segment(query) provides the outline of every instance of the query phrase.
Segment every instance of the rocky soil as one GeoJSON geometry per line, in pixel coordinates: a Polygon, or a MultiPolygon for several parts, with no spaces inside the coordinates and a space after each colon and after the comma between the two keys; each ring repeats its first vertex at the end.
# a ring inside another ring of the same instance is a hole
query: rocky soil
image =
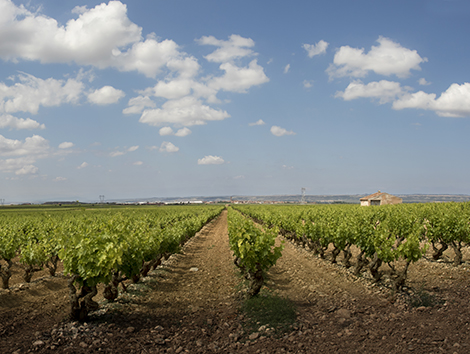
{"type": "Polygon", "coordinates": [[[356,277],[343,267],[318,258],[307,251],[287,242],[282,256],[270,271],[267,286],[273,291],[291,300],[297,308],[297,320],[286,332],[279,332],[268,323],[259,323],[259,327],[250,332],[245,324],[247,319],[240,310],[239,290],[241,281],[233,264],[227,233],[227,216],[225,210],[219,218],[213,221],[185,245],[182,252],[171,257],[139,284],[129,284],[126,293],[122,293],[115,303],[106,303],[100,293],[97,297],[102,307],[85,323],[67,321],[68,300],[67,279],[62,275],[52,278],[43,273],[36,275],[32,283],[22,284],[16,267],[12,290],[0,290],[0,353],[277,353],[470,353],[469,267],[467,254],[465,264],[455,267],[446,262],[434,262],[424,259],[411,266],[407,290],[399,294],[392,294],[386,284],[374,285],[367,275],[356,277]]]}

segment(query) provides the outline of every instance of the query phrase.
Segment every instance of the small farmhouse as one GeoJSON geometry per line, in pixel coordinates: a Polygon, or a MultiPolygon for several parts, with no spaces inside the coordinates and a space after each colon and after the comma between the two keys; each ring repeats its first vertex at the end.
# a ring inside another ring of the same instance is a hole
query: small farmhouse
{"type": "Polygon", "coordinates": [[[364,197],[360,199],[361,206],[381,205],[392,204],[398,204],[402,203],[402,198],[397,197],[387,193],[384,193],[379,190],[378,192],[364,197]]]}

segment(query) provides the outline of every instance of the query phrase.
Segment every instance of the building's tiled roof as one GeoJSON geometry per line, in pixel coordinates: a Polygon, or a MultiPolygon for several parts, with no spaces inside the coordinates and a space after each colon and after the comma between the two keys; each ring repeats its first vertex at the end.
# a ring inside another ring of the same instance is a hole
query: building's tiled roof
{"type": "Polygon", "coordinates": [[[376,193],[366,196],[362,198],[360,198],[360,201],[366,201],[371,199],[375,199],[385,194],[387,194],[388,193],[380,192],[376,192],[376,193]]]}

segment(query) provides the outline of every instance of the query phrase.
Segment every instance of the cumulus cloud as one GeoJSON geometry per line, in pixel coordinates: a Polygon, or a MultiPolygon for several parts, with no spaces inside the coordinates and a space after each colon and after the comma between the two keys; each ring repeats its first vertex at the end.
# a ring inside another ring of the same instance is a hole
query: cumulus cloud
{"type": "Polygon", "coordinates": [[[327,49],[329,45],[329,43],[323,40],[321,40],[315,44],[303,44],[302,46],[307,52],[309,57],[311,58],[317,55],[324,54],[325,54],[327,49]]]}
{"type": "Polygon", "coordinates": [[[113,151],[115,152],[111,152],[110,155],[112,157],[116,157],[121,156],[125,154],[125,152],[121,151],[113,151]]]}
{"type": "Polygon", "coordinates": [[[17,140],[10,139],[3,137],[5,136],[0,135],[0,156],[13,156],[30,155],[34,155],[47,154],[50,148],[48,141],[42,137],[38,135],[34,135],[31,137],[27,137],[24,142],[17,140]]]}
{"type": "Polygon", "coordinates": [[[18,175],[36,174],[39,168],[33,165],[37,159],[44,158],[48,156],[50,152],[49,142],[41,136],[35,135],[28,137],[23,141],[5,138],[4,136],[0,135],[0,156],[11,157],[6,159],[0,159],[0,172],[14,173],[18,175]]]}
{"type": "Polygon", "coordinates": [[[377,82],[372,82],[365,85],[359,80],[355,80],[348,85],[344,92],[339,91],[335,93],[335,97],[340,97],[347,101],[356,99],[361,98],[377,98],[381,104],[391,101],[405,92],[400,83],[384,80],[377,82]]]}
{"type": "Polygon", "coordinates": [[[15,171],[15,174],[18,175],[26,175],[35,174],[38,172],[39,168],[33,165],[23,165],[19,170],[15,171]]]}
{"type": "Polygon", "coordinates": [[[309,80],[304,80],[303,83],[303,87],[307,89],[313,87],[313,81],[309,80]]]}
{"type": "Polygon", "coordinates": [[[435,111],[437,115],[445,117],[470,117],[470,83],[465,83],[461,85],[454,83],[446,91],[441,94],[439,98],[436,98],[436,94],[433,93],[429,94],[422,91],[405,95],[393,103],[392,108],[396,110],[411,108],[429,110],[435,111]]]}
{"type": "Polygon", "coordinates": [[[66,181],[68,179],[64,177],[59,177],[61,176],[54,178],[53,181],[58,182],[66,181]]]}
{"type": "Polygon", "coordinates": [[[62,142],[62,143],[58,145],[59,149],[67,149],[72,147],[75,145],[71,142],[62,142]]]}
{"type": "Polygon", "coordinates": [[[141,161],[137,161],[133,163],[133,165],[138,166],[144,165],[143,164],[143,162],[141,161]]]}
{"type": "Polygon", "coordinates": [[[159,131],[160,136],[174,135],[174,132],[172,128],[170,127],[162,127],[159,131]]]}
{"type": "Polygon", "coordinates": [[[218,47],[215,51],[204,57],[209,61],[219,63],[222,74],[199,77],[200,71],[200,65],[194,57],[182,53],[177,57],[172,58],[165,64],[169,71],[165,78],[159,81],[153,86],[139,92],[140,96],[131,99],[123,113],[128,114],[141,114],[140,122],[155,126],[164,126],[160,130],[160,136],[173,135],[182,137],[191,133],[188,126],[205,124],[210,121],[222,120],[231,116],[225,111],[212,106],[221,103],[217,96],[219,91],[245,93],[252,87],[269,81],[262,66],[258,64],[256,59],[252,60],[244,66],[240,63],[242,58],[257,55],[251,48],[254,46],[254,41],[234,34],[230,36],[228,40],[220,40],[212,36],[206,36],[196,40],[200,45],[210,45],[218,47]],[[157,102],[161,102],[162,97],[165,101],[157,106],[157,102]],[[181,128],[175,133],[174,128],[181,128]]]}
{"type": "Polygon", "coordinates": [[[12,79],[19,79],[14,85],[9,86],[0,81],[0,113],[28,112],[32,114],[36,114],[41,106],[47,107],[58,106],[64,103],[78,103],[79,99],[82,94],[84,86],[82,82],[71,78],[66,81],[62,80],[58,80],[51,78],[44,80],[25,73],[22,73],[12,79]]]}
{"type": "Polygon", "coordinates": [[[36,160],[32,157],[22,157],[18,158],[0,159],[0,171],[7,173],[14,173],[17,175],[35,174],[38,172],[38,168],[33,165],[36,160]]]}
{"type": "Polygon", "coordinates": [[[160,147],[159,150],[161,152],[166,152],[171,153],[179,151],[179,148],[175,146],[175,145],[170,142],[163,142],[160,147]]]}
{"type": "Polygon", "coordinates": [[[19,130],[22,129],[26,129],[30,130],[35,129],[45,129],[45,125],[41,124],[36,121],[29,118],[24,119],[15,117],[9,114],[0,114],[0,128],[7,128],[19,130]]]}
{"type": "Polygon", "coordinates": [[[425,78],[420,78],[418,81],[419,85],[424,86],[430,85],[432,83],[428,82],[425,78]]]}
{"type": "Polygon", "coordinates": [[[289,72],[290,68],[290,64],[287,64],[284,68],[284,74],[287,74],[289,72]]]}
{"type": "Polygon", "coordinates": [[[208,86],[217,90],[222,90],[232,92],[246,93],[249,88],[269,82],[269,78],[265,75],[263,67],[257,64],[257,59],[251,61],[247,67],[239,67],[231,63],[224,63],[220,65],[220,69],[226,72],[223,76],[214,78],[208,82],[208,86]]]}
{"type": "Polygon", "coordinates": [[[270,130],[273,135],[280,137],[280,136],[289,135],[295,135],[296,133],[292,131],[288,131],[285,129],[278,126],[272,126],[270,130]]]}
{"type": "Polygon", "coordinates": [[[255,55],[255,54],[250,48],[254,47],[255,43],[251,38],[245,38],[238,35],[232,34],[227,41],[217,39],[212,36],[204,36],[201,38],[196,40],[199,44],[204,45],[210,45],[220,47],[215,51],[205,57],[208,61],[222,63],[231,61],[238,58],[255,55]]]}
{"type": "Polygon", "coordinates": [[[201,159],[198,159],[198,165],[205,165],[214,164],[219,165],[217,164],[222,164],[225,162],[223,158],[218,156],[216,156],[208,155],[201,159]]]}
{"type": "Polygon", "coordinates": [[[168,99],[177,99],[182,97],[187,96],[191,93],[192,86],[194,82],[191,80],[186,79],[182,80],[178,79],[170,81],[166,82],[160,80],[154,88],[154,95],[158,97],[162,97],[168,99]]]}
{"type": "Polygon", "coordinates": [[[204,57],[209,61],[220,63],[219,69],[226,72],[223,76],[213,78],[208,82],[207,86],[212,89],[244,93],[252,86],[256,86],[269,81],[262,67],[257,64],[257,60],[252,60],[247,67],[241,67],[235,64],[234,60],[246,57],[258,55],[251,49],[255,44],[251,38],[245,38],[234,34],[226,41],[217,39],[212,36],[205,36],[196,41],[202,45],[210,45],[219,47],[216,51],[204,57]]]}
{"type": "Polygon", "coordinates": [[[132,152],[137,150],[139,147],[140,146],[132,146],[131,148],[130,146],[127,150],[128,152],[132,152]]]}
{"type": "Polygon", "coordinates": [[[259,119],[258,121],[251,123],[247,124],[250,126],[258,126],[266,124],[262,119],[259,119]]]}
{"type": "Polygon", "coordinates": [[[186,127],[179,129],[175,134],[175,136],[180,137],[184,137],[190,135],[192,133],[191,130],[186,127]]]}
{"type": "Polygon", "coordinates": [[[88,163],[87,162],[83,162],[82,164],[77,167],[77,169],[82,169],[87,167],[88,165],[88,163]]]}
{"type": "Polygon", "coordinates": [[[88,94],[88,101],[95,104],[100,105],[105,105],[117,103],[119,100],[125,96],[125,94],[122,90],[116,89],[111,86],[105,86],[100,89],[98,89],[88,94]]]}
{"type": "Polygon", "coordinates": [[[178,99],[187,96],[191,95],[196,98],[203,98],[212,103],[218,103],[219,101],[216,97],[217,93],[217,89],[207,86],[207,84],[187,77],[184,78],[180,77],[174,78],[170,73],[167,78],[158,82],[154,87],[146,89],[142,93],[148,96],[163,98],[170,100],[178,99]]]}
{"type": "Polygon", "coordinates": [[[148,107],[152,108],[156,107],[156,104],[150,97],[146,96],[139,96],[129,100],[127,108],[123,110],[124,115],[125,114],[141,114],[144,109],[148,107]]]}
{"type": "Polygon", "coordinates": [[[19,59],[40,61],[42,63],[67,63],[74,62],[80,65],[91,65],[101,69],[109,67],[113,67],[121,71],[138,71],[149,77],[154,77],[169,60],[180,55],[177,44],[169,39],[159,42],[152,33],[143,41],[142,34],[142,28],[130,21],[127,15],[127,6],[119,1],[111,1],[107,4],[103,3],[91,9],[81,6],[74,9],[73,13],[79,16],[75,19],[71,19],[62,27],[56,20],[37,12],[28,11],[24,6],[16,6],[13,2],[6,0],[1,0],[2,15],[0,19],[0,59],[15,61],[19,59]]]}
{"type": "Polygon", "coordinates": [[[377,74],[388,76],[395,75],[401,78],[410,76],[410,70],[421,70],[420,64],[427,61],[427,58],[423,58],[414,50],[407,49],[387,38],[380,36],[377,41],[379,45],[373,46],[369,52],[364,54],[364,48],[354,48],[347,46],[342,46],[336,53],[334,57],[334,61],[327,70],[330,78],[350,76],[348,77],[364,77],[371,71],[377,74]]]}
{"type": "Polygon", "coordinates": [[[175,136],[180,137],[184,137],[190,134],[191,134],[191,130],[186,127],[180,129],[175,133],[171,127],[164,127],[159,130],[159,134],[162,136],[174,135],[175,136]]]}
{"type": "Polygon", "coordinates": [[[145,110],[141,116],[139,121],[153,126],[158,126],[166,124],[172,124],[186,126],[199,125],[203,125],[210,121],[214,121],[226,119],[231,116],[225,111],[217,110],[205,105],[194,97],[189,96],[178,100],[171,100],[164,103],[161,108],[150,110],[145,110]]]}

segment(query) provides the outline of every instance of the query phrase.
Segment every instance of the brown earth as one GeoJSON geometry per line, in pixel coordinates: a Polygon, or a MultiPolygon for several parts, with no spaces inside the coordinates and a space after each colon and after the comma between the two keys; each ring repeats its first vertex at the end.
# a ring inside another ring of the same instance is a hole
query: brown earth
{"type": "Polygon", "coordinates": [[[209,224],[186,244],[181,252],[173,256],[139,284],[128,284],[128,293],[122,293],[116,302],[110,304],[103,300],[101,293],[95,298],[101,303],[101,309],[92,314],[88,323],[67,322],[68,300],[67,277],[59,276],[52,278],[38,273],[31,284],[18,284],[21,280],[17,267],[11,290],[0,290],[0,353],[92,353],[96,352],[117,353],[401,353],[470,353],[469,266],[468,261],[456,268],[446,262],[434,262],[424,259],[411,266],[407,291],[393,295],[385,285],[374,285],[366,274],[362,277],[356,277],[343,267],[318,258],[307,251],[286,241],[282,256],[270,271],[267,286],[280,295],[288,298],[296,305],[298,318],[288,331],[280,333],[270,329],[269,324],[259,322],[260,330],[249,332],[245,323],[246,319],[239,309],[240,301],[237,292],[240,282],[229,248],[227,230],[227,215],[225,210],[220,217],[209,224]],[[435,300],[434,306],[411,306],[409,301],[417,298],[435,300]]]}

